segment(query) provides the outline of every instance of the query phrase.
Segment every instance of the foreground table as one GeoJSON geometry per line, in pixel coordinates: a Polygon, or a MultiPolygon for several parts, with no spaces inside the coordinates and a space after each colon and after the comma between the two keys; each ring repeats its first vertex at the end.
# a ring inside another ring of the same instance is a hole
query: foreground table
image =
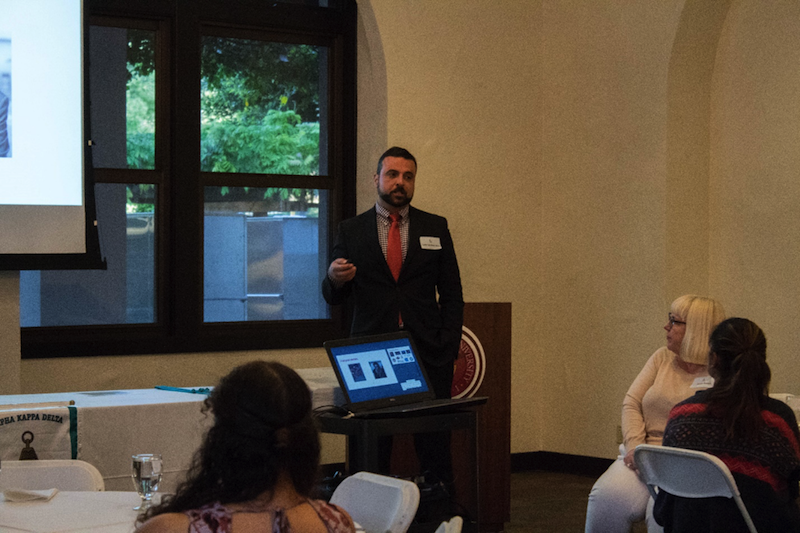
{"type": "Polygon", "coordinates": [[[40,533],[86,532],[129,533],[134,531],[134,524],[137,514],[133,509],[141,500],[136,492],[107,492],[59,492],[49,501],[15,502],[5,502],[0,495],[0,531],[14,532],[19,531],[40,533]]]}

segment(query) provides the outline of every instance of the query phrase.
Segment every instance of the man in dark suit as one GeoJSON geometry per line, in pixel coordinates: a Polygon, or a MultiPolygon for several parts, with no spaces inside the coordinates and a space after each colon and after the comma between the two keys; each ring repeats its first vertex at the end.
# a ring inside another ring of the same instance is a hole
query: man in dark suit
{"type": "MultiPolygon", "coordinates": [[[[414,340],[437,397],[450,398],[454,365],[460,345],[464,306],[460,276],[453,244],[446,219],[411,207],[417,170],[416,158],[404,148],[392,147],[381,156],[374,179],[378,196],[376,204],[373,208],[340,224],[327,277],[323,282],[323,296],[330,305],[339,305],[352,298],[354,308],[350,335],[357,336],[407,330],[414,340]],[[402,255],[396,259],[399,272],[395,278],[391,267],[393,223],[398,225],[402,255]]],[[[452,483],[452,463],[450,455],[450,436],[446,432],[415,436],[415,445],[423,471],[429,470],[447,484],[452,483]]],[[[388,469],[388,453],[383,461],[388,469]]]]}
{"type": "Polygon", "coordinates": [[[9,105],[9,100],[7,96],[0,91],[0,157],[7,157],[10,150],[7,128],[7,120],[9,105]]]}

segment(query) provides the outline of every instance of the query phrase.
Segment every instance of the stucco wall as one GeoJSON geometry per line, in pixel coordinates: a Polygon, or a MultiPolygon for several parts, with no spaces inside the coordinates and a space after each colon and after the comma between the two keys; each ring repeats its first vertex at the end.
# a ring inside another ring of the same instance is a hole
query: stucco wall
{"type": "Polygon", "coordinates": [[[751,1],[732,2],[720,40],[713,80],[710,175],[710,285],[715,293],[724,295],[732,313],[752,319],[762,327],[768,339],[768,358],[772,371],[772,390],[778,392],[800,392],[800,370],[797,353],[800,342],[800,269],[798,265],[800,245],[800,127],[800,2],[784,0],[766,3],[751,1]]]}
{"type": "MultiPolygon", "coordinates": [[[[800,372],[792,351],[798,344],[798,245],[800,241],[798,159],[800,20],[797,1],[613,0],[359,0],[358,206],[363,211],[375,201],[371,178],[377,156],[389,145],[404,145],[419,158],[415,205],[448,217],[458,253],[467,301],[510,301],[513,307],[512,452],[549,451],[613,458],[622,397],[649,355],[664,343],[663,326],[671,299],[693,291],[719,298],[731,313],[751,317],[763,326],[768,335],[775,390],[800,393],[800,372]]],[[[299,367],[327,365],[322,349],[293,351],[22,361],[20,379],[23,392],[152,386],[177,373],[191,383],[210,383],[237,363],[255,357],[277,358],[299,367]]],[[[17,325],[7,319],[0,326],[8,369],[18,362],[17,325]]],[[[0,285],[0,308],[13,310],[14,293],[5,277],[0,285]]]]}

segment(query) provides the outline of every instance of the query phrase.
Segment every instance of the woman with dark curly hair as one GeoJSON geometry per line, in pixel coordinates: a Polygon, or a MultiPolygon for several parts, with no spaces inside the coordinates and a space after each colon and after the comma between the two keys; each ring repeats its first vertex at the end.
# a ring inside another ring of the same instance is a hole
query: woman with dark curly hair
{"type": "Polygon", "coordinates": [[[287,366],[275,362],[255,361],[236,368],[223,378],[205,402],[205,408],[212,412],[214,421],[194,459],[186,480],[179,486],[174,497],[150,509],[137,520],[143,524],[136,530],[140,533],[163,532],[231,533],[242,532],[271,532],[350,533],[354,531],[352,519],[345,511],[333,505],[309,497],[317,477],[320,452],[319,436],[311,412],[311,394],[303,379],[287,366]]]}
{"type": "MultiPolygon", "coordinates": [[[[771,372],[766,360],[766,339],[762,330],[752,321],[742,318],[729,318],[718,325],[710,336],[709,373],[715,380],[714,386],[676,405],[671,411],[663,439],[663,445],[703,451],[719,457],[732,472],[746,507],[759,533],[787,533],[800,531],[800,513],[797,502],[800,473],[800,432],[793,412],[785,403],[767,396],[771,372]]],[[[725,498],[692,499],[678,498],[661,490],[656,501],[654,515],[666,533],[693,532],[748,532],[747,528],[733,500],[725,498]]]]}

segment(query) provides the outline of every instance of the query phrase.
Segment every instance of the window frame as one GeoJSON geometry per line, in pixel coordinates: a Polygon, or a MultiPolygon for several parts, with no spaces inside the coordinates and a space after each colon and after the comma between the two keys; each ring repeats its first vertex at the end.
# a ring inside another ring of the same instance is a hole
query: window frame
{"type": "Polygon", "coordinates": [[[156,354],[318,347],[326,340],[347,335],[344,310],[331,308],[331,319],[205,323],[203,315],[203,244],[204,190],[205,186],[235,186],[312,188],[328,191],[328,214],[319,224],[326,224],[326,245],[319,248],[327,259],[339,220],[355,214],[356,122],[356,0],[332,0],[329,7],[241,0],[86,0],[89,24],[156,30],[156,119],[155,170],[94,168],[95,183],[151,183],[157,186],[156,207],[155,323],[147,324],[21,328],[22,359],[82,356],[156,354]],[[329,47],[328,82],[327,174],[320,176],[294,176],[263,174],[235,174],[200,172],[200,51],[202,35],[214,35],[323,45],[329,47]]]}

